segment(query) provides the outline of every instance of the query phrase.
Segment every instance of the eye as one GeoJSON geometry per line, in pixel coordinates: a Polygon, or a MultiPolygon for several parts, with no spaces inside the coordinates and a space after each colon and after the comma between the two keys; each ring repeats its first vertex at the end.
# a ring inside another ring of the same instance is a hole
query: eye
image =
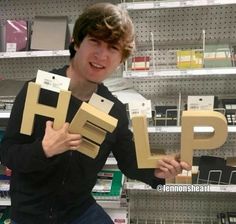
{"type": "Polygon", "coordinates": [[[112,45],[110,48],[116,51],[120,51],[120,50],[119,46],[115,45],[112,45]]]}

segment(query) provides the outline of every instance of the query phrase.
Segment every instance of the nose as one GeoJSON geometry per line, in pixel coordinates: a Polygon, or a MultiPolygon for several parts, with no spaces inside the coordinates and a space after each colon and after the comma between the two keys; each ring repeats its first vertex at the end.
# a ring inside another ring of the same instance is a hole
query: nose
{"type": "Polygon", "coordinates": [[[101,60],[105,60],[107,59],[109,55],[109,51],[107,46],[104,45],[106,44],[103,44],[99,46],[98,45],[95,51],[95,57],[97,57],[97,59],[101,60]]]}

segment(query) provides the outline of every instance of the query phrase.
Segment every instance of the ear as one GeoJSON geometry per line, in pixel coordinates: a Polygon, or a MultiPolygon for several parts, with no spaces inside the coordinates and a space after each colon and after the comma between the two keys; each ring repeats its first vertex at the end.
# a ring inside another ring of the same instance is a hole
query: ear
{"type": "Polygon", "coordinates": [[[77,51],[79,47],[75,44],[74,45],[74,50],[77,51]]]}

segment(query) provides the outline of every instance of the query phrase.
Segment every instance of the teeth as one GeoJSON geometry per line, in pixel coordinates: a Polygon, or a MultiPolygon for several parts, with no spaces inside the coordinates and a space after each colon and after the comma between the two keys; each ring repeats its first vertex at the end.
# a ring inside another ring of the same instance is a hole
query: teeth
{"type": "Polygon", "coordinates": [[[105,67],[95,63],[90,63],[93,64],[91,65],[97,68],[103,68],[105,67]]]}

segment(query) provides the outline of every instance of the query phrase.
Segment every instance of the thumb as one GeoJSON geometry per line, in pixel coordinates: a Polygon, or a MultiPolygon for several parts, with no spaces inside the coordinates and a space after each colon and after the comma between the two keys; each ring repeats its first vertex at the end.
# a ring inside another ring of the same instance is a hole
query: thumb
{"type": "Polygon", "coordinates": [[[47,121],[46,124],[46,129],[52,129],[53,127],[53,122],[51,121],[47,121]]]}

